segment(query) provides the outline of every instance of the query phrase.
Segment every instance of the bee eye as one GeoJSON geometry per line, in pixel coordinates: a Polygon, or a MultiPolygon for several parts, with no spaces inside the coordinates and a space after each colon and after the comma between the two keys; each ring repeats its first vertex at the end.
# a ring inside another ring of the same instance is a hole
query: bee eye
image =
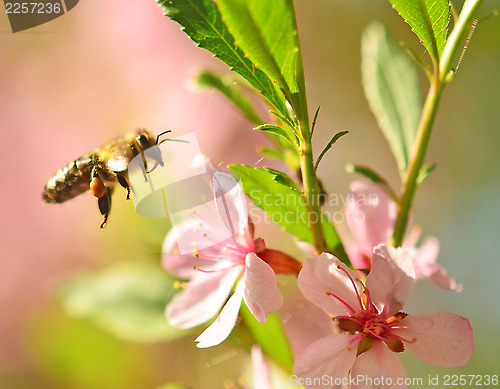
{"type": "Polygon", "coordinates": [[[150,142],[147,136],[143,134],[142,134],[137,137],[137,138],[140,144],[143,148],[146,148],[150,146],[150,142]]]}

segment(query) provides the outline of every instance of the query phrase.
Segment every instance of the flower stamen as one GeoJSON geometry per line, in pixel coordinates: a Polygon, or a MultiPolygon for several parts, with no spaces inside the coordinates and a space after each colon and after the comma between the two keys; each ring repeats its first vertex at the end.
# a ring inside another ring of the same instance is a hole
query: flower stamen
{"type": "Polygon", "coordinates": [[[352,314],[355,314],[355,310],[346,302],[343,299],[331,292],[327,291],[326,294],[335,298],[347,308],[348,310],[352,312],[352,314]]]}

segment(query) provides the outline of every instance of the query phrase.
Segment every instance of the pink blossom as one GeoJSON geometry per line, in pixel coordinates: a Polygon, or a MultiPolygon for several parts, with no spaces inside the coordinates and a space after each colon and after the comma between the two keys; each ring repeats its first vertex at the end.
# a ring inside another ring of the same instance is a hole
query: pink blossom
{"type": "Polygon", "coordinates": [[[354,242],[346,247],[351,261],[356,268],[363,268],[368,269],[372,266],[370,261],[372,254],[373,248],[380,243],[388,243],[391,237],[393,228],[397,214],[397,209],[396,205],[384,186],[362,181],[356,181],[350,184],[350,190],[345,210],[345,219],[349,228],[352,233],[354,242]]]}
{"type": "MultiPolygon", "coordinates": [[[[350,372],[351,376],[361,375],[376,378],[392,378],[393,385],[398,378],[406,378],[404,367],[394,353],[407,349],[418,358],[435,365],[450,367],[464,365],[473,353],[472,329],[468,320],[456,314],[439,311],[426,314],[409,315],[401,311],[411,292],[415,278],[415,273],[410,252],[404,248],[396,248],[380,245],[375,247],[372,259],[372,269],[366,279],[366,286],[361,281],[357,274],[332,255],[326,253],[306,259],[298,278],[298,284],[305,297],[321,308],[336,321],[339,331],[313,342],[295,362],[294,370],[297,375],[305,380],[307,388],[318,387],[312,384],[307,385],[313,378],[325,376],[342,379],[350,372]]],[[[404,384],[396,387],[406,388],[404,384]]]]}
{"type": "MultiPolygon", "coordinates": [[[[267,322],[267,315],[278,309],[282,304],[282,297],[276,284],[276,274],[270,266],[255,254],[256,246],[253,240],[244,240],[228,239],[212,246],[185,256],[176,255],[175,247],[171,246],[173,240],[169,233],[164,248],[164,266],[173,273],[182,277],[189,277],[190,281],[183,285],[184,290],[176,296],[168,306],[166,314],[170,324],[182,328],[190,328],[203,323],[211,318],[224,306],[217,318],[196,340],[199,348],[214,346],[226,339],[236,322],[242,299],[259,322],[267,322]],[[235,291],[226,303],[226,301],[234,286],[235,291]]],[[[217,226],[211,225],[204,227],[201,223],[195,227],[192,223],[186,223],[175,230],[177,234],[182,233],[184,239],[192,233],[198,237],[199,230],[206,227],[205,236],[219,242],[217,235],[218,231],[217,226]]]]}
{"type": "MultiPolygon", "coordinates": [[[[276,283],[276,274],[298,274],[301,264],[293,258],[279,251],[267,249],[263,239],[253,237],[253,225],[248,220],[243,196],[243,201],[236,196],[225,205],[228,210],[223,225],[235,227],[245,216],[247,223],[241,232],[227,238],[228,234],[226,227],[196,214],[190,219],[174,227],[166,237],[163,249],[163,263],[165,268],[175,275],[183,279],[189,279],[189,282],[181,284],[184,290],[174,297],[167,307],[166,315],[171,325],[181,328],[190,328],[206,322],[214,316],[222,309],[215,320],[196,340],[200,348],[214,346],[225,340],[235,325],[242,300],[259,322],[267,322],[267,315],[281,307],[283,299],[276,283]],[[176,242],[190,242],[193,249],[189,254],[180,256],[176,242]]],[[[216,199],[212,211],[217,212],[216,208],[218,204],[216,199]]]]}
{"type": "MultiPolygon", "coordinates": [[[[357,268],[371,269],[371,253],[375,246],[382,243],[388,243],[392,235],[393,229],[397,214],[397,205],[383,185],[359,181],[351,183],[349,196],[346,206],[345,214],[347,223],[353,236],[353,242],[345,246],[353,265],[357,268]]],[[[463,288],[440,266],[436,262],[439,250],[439,241],[435,238],[425,238],[420,247],[416,246],[420,236],[420,230],[414,226],[410,231],[402,246],[408,248],[413,261],[416,277],[430,280],[438,286],[442,288],[454,291],[459,291],[463,288]]]]}

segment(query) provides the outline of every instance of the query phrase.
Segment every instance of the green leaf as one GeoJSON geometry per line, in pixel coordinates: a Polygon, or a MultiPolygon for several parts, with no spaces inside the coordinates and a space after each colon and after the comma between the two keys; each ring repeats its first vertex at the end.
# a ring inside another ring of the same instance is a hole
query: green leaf
{"type": "Polygon", "coordinates": [[[268,355],[271,359],[288,372],[292,373],[293,369],[294,357],[280,318],[277,313],[268,315],[266,324],[258,322],[245,304],[241,305],[240,313],[244,320],[244,323],[255,340],[260,346],[264,353],[268,355]]]}
{"type": "Polygon", "coordinates": [[[278,84],[288,97],[298,92],[295,76],[295,64],[298,52],[295,42],[296,31],[294,27],[295,23],[295,18],[291,2],[287,0],[217,0],[224,21],[236,40],[236,44],[241,48],[252,62],[278,84]]]}
{"type": "Polygon", "coordinates": [[[270,113],[274,116],[280,121],[288,125],[289,127],[294,128],[298,126],[298,122],[296,117],[295,116],[293,111],[292,110],[291,114],[293,117],[293,119],[290,119],[285,117],[279,113],[278,112],[270,111],[270,113]]]}
{"type": "Polygon", "coordinates": [[[253,129],[256,130],[264,132],[277,135],[283,137],[294,145],[297,145],[298,141],[295,135],[289,132],[283,128],[275,125],[269,124],[264,124],[253,129]]]}
{"type": "Polygon", "coordinates": [[[188,387],[183,385],[177,384],[165,384],[167,385],[163,385],[157,389],[191,389],[188,387]]]}
{"type": "Polygon", "coordinates": [[[392,198],[398,203],[399,201],[394,191],[387,181],[381,176],[370,168],[365,166],[358,165],[352,164],[348,164],[346,167],[346,171],[350,173],[356,173],[361,175],[367,178],[374,183],[384,185],[391,195],[392,198]]]}
{"type": "Polygon", "coordinates": [[[278,182],[295,190],[300,191],[300,189],[297,183],[289,176],[285,173],[279,170],[268,167],[265,167],[265,169],[275,175],[274,180],[278,182]]]}
{"type": "Polygon", "coordinates": [[[273,107],[286,117],[288,117],[285,100],[283,95],[265,73],[254,65],[236,45],[234,39],[223,22],[216,2],[212,0],[156,0],[166,15],[179,23],[184,31],[201,47],[211,52],[228,65],[234,71],[239,74],[261,93],[273,107]]]}
{"type": "Polygon", "coordinates": [[[357,173],[361,175],[362,175],[370,180],[375,183],[381,184],[385,184],[386,180],[377,173],[370,168],[365,166],[352,164],[348,164],[347,166],[346,164],[346,171],[350,173],[357,173]]]}
{"type": "Polygon", "coordinates": [[[259,149],[259,153],[266,158],[268,158],[276,160],[285,161],[285,157],[283,153],[280,150],[273,148],[265,146],[261,146],[259,149]]]}
{"type": "Polygon", "coordinates": [[[305,204],[305,199],[301,193],[282,184],[274,179],[275,175],[264,168],[259,168],[238,164],[229,165],[230,170],[238,174],[241,178],[244,191],[256,205],[266,211],[270,218],[286,230],[294,235],[300,240],[312,243],[313,240],[311,232],[307,225],[307,210],[305,204]]]}
{"type": "Polygon", "coordinates": [[[329,252],[333,254],[340,260],[348,266],[353,268],[341,241],[334,225],[329,221],[327,217],[323,213],[323,218],[322,223],[327,247],[329,252]]]}
{"type": "Polygon", "coordinates": [[[195,85],[199,88],[214,89],[220,92],[234,104],[245,116],[249,120],[255,125],[259,125],[263,123],[263,121],[254,109],[252,105],[235,82],[228,82],[221,76],[209,71],[202,71],[195,77],[195,85]]]}
{"type": "MultiPolygon", "coordinates": [[[[265,211],[271,219],[278,224],[285,230],[291,233],[299,240],[314,245],[314,240],[309,226],[308,215],[305,198],[302,193],[283,184],[275,179],[276,174],[263,168],[258,168],[246,165],[234,164],[229,166],[230,170],[236,173],[240,176],[243,186],[244,191],[256,205],[265,211]]],[[[325,215],[322,215],[322,221],[326,242],[330,252],[346,263],[350,263],[334,226],[330,223],[325,215]]]]}
{"type": "Polygon", "coordinates": [[[326,153],[333,145],[339,139],[343,136],[349,133],[348,131],[341,131],[334,135],[333,137],[325,147],[318,157],[315,164],[315,169],[317,169],[319,165],[320,162],[326,153]]]}
{"type": "Polygon", "coordinates": [[[446,40],[447,32],[447,28],[451,15],[450,0],[390,0],[394,7],[398,12],[412,28],[413,32],[417,35],[424,46],[431,56],[438,60],[442,54],[446,40]]]}
{"type": "Polygon", "coordinates": [[[283,150],[264,146],[260,146],[258,150],[263,157],[284,162],[292,171],[298,171],[300,168],[300,161],[297,154],[295,150],[287,149],[283,150]]]}
{"type": "Polygon", "coordinates": [[[130,389],[145,388],[154,383],[155,379],[151,377],[151,371],[161,368],[162,364],[149,347],[125,342],[106,333],[85,321],[72,319],[58,307],[51,304],[45,304],[31,313],[30,320],[23,324],[23,342],[29,345],[29,354],[30,360],[36,361],[37,371],[44,377],[43,382],[53,382],[48,387],[35,378],[29,386],[10,385],[4,381],[5,361],[2,365],[2,372],[0,380],[2,389],[39,389],[43,388],[86,389],[100,389],[109,388],[130,389]]]}
{"type": "Polygon", "coordinates": [[[63,285],[61,296],[63,307],[70,316],[88,320],[100,328],[128,341],[148,343],[172,340],[186,335],[187,331],[169,326],[164,314],[165,308],[167,303],[174,293],[173,282],[160,268],[144,262],[134,262],[132,263],[121,263],[108,268],[99,274],[87,274],[80,277],[63,285]]]}
{"type": "Polygon", "coordinates": [[[420,185],[432,172],[436,167],[437,165],[436,163],[432,163],[432,164],[426,166],[422,168],[417,178],[417,183],[420,185]]]}
{"type": "Polygon", "coordinates": [[[312,123],[311,130],[311,137],[312,137],[316,126],[319,113],[320,109],[319,105],[315,112],[312,123]]]}
{"type": "Polygon", "coordinates": [[[406,53],[392,37],[388,34],[380,23],[372,23],[365,29],[362,39],[362,74],[364,91],[371,109],[375,116],[383,133],[389,144],[397,162],[402,177],[407,167],[409,155],[412,150],[422,110],[422,102],[419,87],[419,79],[417,71],[412,61],[406,53]]]}
{"type": "Polygon", "coordinates": [[[430,65],[423,60],[410,46],[403,42],[399,42],[400,45],[406,52],[413,61],[414,63],[419,65],[426,74],[428,78],[429,82],[432,82],[432,73],[430,65]]]}

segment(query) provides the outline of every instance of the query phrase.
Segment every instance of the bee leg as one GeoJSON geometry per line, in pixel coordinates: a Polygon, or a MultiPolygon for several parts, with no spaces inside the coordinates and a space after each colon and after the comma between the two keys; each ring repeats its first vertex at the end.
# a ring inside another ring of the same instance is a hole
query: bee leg
{"type": "Polygon", "coordinates": [[[106,187],[104,183],[99,174],[99,169],[94,166],[91,172],[91,177],[90,190],[92,194],[98,198],[98,206],[101,213],[104,217],[104,220],[100,226],[100,228],[103,228],[107,221],[111,206],[111,197],[112,187],[106,187]]]}
{"type": "Polygon", "coordinates": [[[155,163],[152,169],[151,167],[151,170],[147,171],[148,174],[153,172],[156,168],[158,166],[163,166],[163,165],[162,161],[161,163],[157,161],[155,161],[155,163]]]}
{"type": "Polygon", "coordinates": [[[164,167],[164,162],[163,162],[161,150],[156,146],[151,147],[153,148],[148,149],[149,156],[153,161],[154,159],[154,165],[150,170],[146,171],[149,173],[153,172],[158,166],[164,167]]]}
{"type": "Polygon", "coordinates": [[[103,196],[98,199],[98,203],[99,209],[101,213],[104,217],[104,219],[100,226],[101,230],[103,228],[107,222],[111,207],[111,199],[112,187],[108,187],[110,188],[106,188],[106,192],[104,196],[103,196]]]}
{"type": "Polygon", "coordinates": [[[127,189],[127,198],[125,199],[129,200],[130,198],[130,186],[127,180],[123,175],[119,174],[117,174],[117,177],[118,181],[123,188],[127,189]]]}
{"type": "Polygon", "coordinates": [[[146,158],[142,150],[138,149],[134,147],[133,150],[135,155],[140,155],[142,160],[142,164],[141,168],[144,178],[145,182],[149,181],[147,177],[148,169],[146,158]]]}
{"type": "Polygon", "coordinates": [[[141,154],[143,161],[143,166],[141,166],[143,175],[144,177],[144,182],[147,182],[148,180],[147,174],[149,173],[148,170],[147,163],[142,153],[141,154]]]}
{"type": "Polygon", "coordinates": [[[91,193],[96,197],[100,198],[104,196],[106,192],[106,187],[103,181],[99,175],[99,169],[94,166],[91,172],[91,176],[90,189],[91,193]]]}

